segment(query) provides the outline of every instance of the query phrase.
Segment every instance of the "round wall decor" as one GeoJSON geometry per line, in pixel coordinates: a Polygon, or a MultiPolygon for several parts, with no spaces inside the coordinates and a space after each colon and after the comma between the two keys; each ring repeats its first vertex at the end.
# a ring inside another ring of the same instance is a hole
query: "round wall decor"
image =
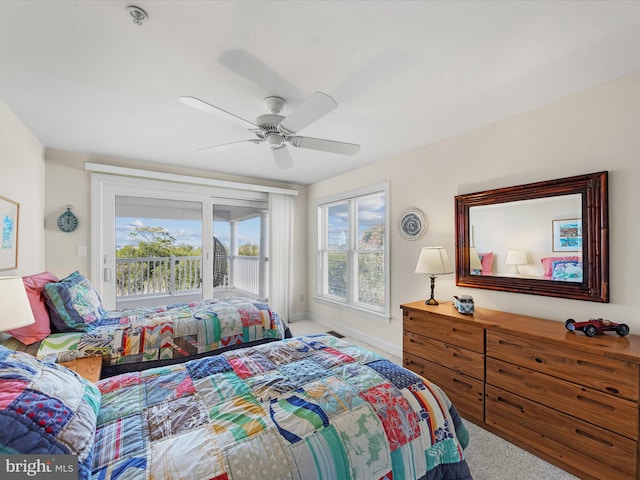
{"type": "Polygon", "coordinates": [[[424,234],[426,232],[427,224],[426,218],[423,212],[417,208],[409,208],[402,213],[399,220],[399,231],[402,237],[407,240],[419,240],[424,234]]]}
{"type": "Polygon", "coordinates": [[[59,216],[57,220],[57,225],[60,230],[67,233],[72,232],[77,228],[78,224],[78,220],[76,216],[71,212],[72,206],[67,204],[66,208],[68,209],[64,213],[59,216]]]}

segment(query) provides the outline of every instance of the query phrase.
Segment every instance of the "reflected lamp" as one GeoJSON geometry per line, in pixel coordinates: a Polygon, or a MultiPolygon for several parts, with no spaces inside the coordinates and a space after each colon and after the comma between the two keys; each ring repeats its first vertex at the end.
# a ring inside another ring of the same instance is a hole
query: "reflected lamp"
{"type": "Polygon", "coordinates": [[[508,250],[507,253],[505,263],[507,265],[514,265],[516,270],[516,274],[520,274],[518,266],[521,265],[526,265],[528,262],[526,258],[526,255],[524,251],[514,250],[508,250]]]}
{"type": "Polygon", "coordinates": [[[434,295],[435,280],[436,276],[453,273],[453,270],[446,251],[443,247],[423,247],[420,254],[415,270],[415,274],[425,274],[429,276],[431,280],[431,297],[424,303],[428,305],[438,305],[438,302],[435,300],[434,295]]]}
{"type": "Polygon", "coordinates": [[[21,277],[0,277],[0,331],[7,331],[36,323],[32,312],[23,281],[21,277]]]}
{"type": "Polygon", "coordinates": [[[469,251],[470,265],[470,270],[472,271],[476,270],[481,272],[482,270],[482,266],[479,254],[476,248],[477,247],[470,247],[469,251]]]}

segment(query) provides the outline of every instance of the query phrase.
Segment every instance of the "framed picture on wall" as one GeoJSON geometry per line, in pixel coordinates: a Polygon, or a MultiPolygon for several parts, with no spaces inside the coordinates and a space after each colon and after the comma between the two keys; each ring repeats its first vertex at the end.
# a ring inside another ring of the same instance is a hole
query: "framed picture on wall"
{"type": "Polygon", "coordinates": [[[552,251],[557,252],[582,251],[582,226],[581,219],[575,218],[573,219],[561,219],[552,221],[553,241],[552,251]]]}
{"type": "Polygon", "coordinates": [[[18,265],[18,226],[19,204],[5,197],[0,196],[0,226],[1,230],[0,247],[0,271],[7,270],[16,269],[18,265]]]}

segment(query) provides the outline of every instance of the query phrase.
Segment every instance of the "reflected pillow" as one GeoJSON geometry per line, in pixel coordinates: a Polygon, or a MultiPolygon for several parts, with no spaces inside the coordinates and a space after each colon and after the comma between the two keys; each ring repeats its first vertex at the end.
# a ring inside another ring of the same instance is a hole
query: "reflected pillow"
{"type": "Polygon", "coordinates": [[[62,365],[45,363],[26,353],[13,351],[0,346],[0,452],[5,453],[36,454],[71,454],[78,455],[78,479],[90,479],[94,448],[94,439],[98,414],[101,402],[101,395],[98,387],[62,365]]]}
{"type": "Polygon", "coordinates": [[[44,286],[44,294],[46,298],[52,325],[57,332],[90,331],[94,326],[95,322],[101,319],[105,312],[100,297],[88,279],[76,271],[59,282],[49,283],[44,286]]]}
{"type": "Polygon", "coordinates": [[[541,258],[541,262],[543,266],[544,271],[543,275],[546,277],[552,277],[553,269],[553,263],[558,261],[562,261],[566,260],[571,261],[580,261],[580,257],[576,256],[566,256],[562,257],[549,257],[541,258]]]}
{"type": "Polygon", "coordinates": [[[491,275],[492,273],[492,265],[494,254],[493,252],[488,252],[486,253],[479,253],[480,260],[482,267],[482,271],[474,270],[473,272],[474,274],[491,275]]]}
{"type": "Polygon", "coordinates": [[[25,345],[29,345],[45,338],[51,333],[51,323],[43,292],[44,285],[51,282],[57,282],[59,279],[54,275],[49,272],[47,272],[22,277],[27,295],[35,321],[34,324],[11,330],[7,332],[25,345]]]}
{"type": "Polygon", "coordinates": [[[583,281],[583,273],[582,262],[566,260],[553,262],[552,280],[564,281],[581,282],[583,281]]]}

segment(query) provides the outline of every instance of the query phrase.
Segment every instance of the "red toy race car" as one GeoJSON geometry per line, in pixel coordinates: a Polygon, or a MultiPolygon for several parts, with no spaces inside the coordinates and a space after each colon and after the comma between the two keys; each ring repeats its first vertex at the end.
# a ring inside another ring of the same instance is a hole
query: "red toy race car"
{"type": "Polygon", "coordinates": [[[629,327],[625,324],[619,324],[600,318],[599,318],[581,322],[576,322],[572,319],[566,319],[565,324],[566,328],[571,331],[582,331],[586,336],[591,337],[595,336],[597,334],[602,334],[607,331],[615,331],[620,336],[626,336],[629,332],[629,327]]]}

